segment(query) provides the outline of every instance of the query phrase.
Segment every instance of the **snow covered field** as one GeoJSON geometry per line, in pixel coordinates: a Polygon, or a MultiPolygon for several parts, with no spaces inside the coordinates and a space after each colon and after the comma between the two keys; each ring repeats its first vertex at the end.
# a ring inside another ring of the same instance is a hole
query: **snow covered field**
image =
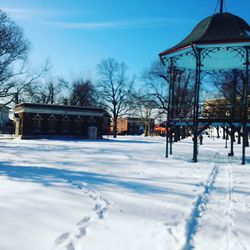
{"type": "Polygon", "coordinates": [[[240,146],[236,145],[236,158],[227,158],[228,149],[224,149],[224,141],[204,138],[204,145],[199,147],[199,163],[195,164],[191,162],[192,154],[192,142],[188,139],[174,145],[174,155],[168,159],[164,158],[165,145],[164,138],[120,137],[116,140],[90,141],[29,140],[25,141],[13,140],[0,140],[0,250],[48,250],[52,249],[83,250],[137,250],[220,249],[231,250],[250,249],[250,156],[246,166],[240,165],[240,146]]]}

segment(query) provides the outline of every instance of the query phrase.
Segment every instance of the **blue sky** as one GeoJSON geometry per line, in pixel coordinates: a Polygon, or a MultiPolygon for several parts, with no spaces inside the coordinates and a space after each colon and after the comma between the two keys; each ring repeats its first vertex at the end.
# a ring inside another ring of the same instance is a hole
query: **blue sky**
{"type": "MultiPolygon", "coordinates": [[[[30,59],[34,65],[42,64],[48,57],[53,65],[53,74],[63,76],[67,78],[75,74],[82,74],[86,77],[94,77],[96,65],[102,59],[111,57],[124,62],[128,65],[130,74],[139,74],[155,60],[160,52],[174,45],[186,36],[200,20],[214,13],[217,0],[127,0],[31,0],[0,0],[0,7],[4,10],[23,28],[26,35],[31,42],[33,47],[30,59]]],[[[250,0],[227,0],[227,10],[242,17],[249,23],[250,19],[250,0]]]]}

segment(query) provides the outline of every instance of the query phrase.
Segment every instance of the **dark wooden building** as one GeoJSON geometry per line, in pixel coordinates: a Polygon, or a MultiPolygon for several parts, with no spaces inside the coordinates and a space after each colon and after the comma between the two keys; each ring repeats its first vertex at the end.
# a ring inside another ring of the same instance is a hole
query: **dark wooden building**
{"type": "Polygon", "coordinates": [[[89,139],[97,139],[102,137],[102,135],[108,133],[109,123],[109,117],[105,111],[100,108],[84,107],[42,104],[23,103],[16,105],[14,113],[15,115],[15,135],[23,139],[33,138],[54,137],[79,137],[89,139]]]}

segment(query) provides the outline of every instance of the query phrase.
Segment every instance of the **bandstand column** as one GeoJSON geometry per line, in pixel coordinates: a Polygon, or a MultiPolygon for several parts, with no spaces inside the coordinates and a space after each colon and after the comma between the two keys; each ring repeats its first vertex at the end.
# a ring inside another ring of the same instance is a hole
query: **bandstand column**
{"type": "Polygon", "coordinates": [[[233,82],[232,98],[231,113],[231,117],[230,134],[230,154],[229,152],[228,156],[233,157],[234,155],[234,145],[235,133],[235,129],[233,125],[234,117],[235,117],[236,103],[236,95],[237,81],[237,77],[236,77],[233,82]]]}
{"type": "Polygon", "coordinates": [[[196,60],[196,66],[195,85],[195,91],[194,100],[193,119],[193,162],[197,162],[198,148],[198,127],[199,121],[198,123],[199,113],[199,101],[200,89],[201,71],[201,49],[198,49],[193,46],[194,47],[192,47],[195,54],[196,60]]]}
{"type": "MultiPolygon", "coordinates": [[[[171,86],[172,84],[171,91],[172,91],[171,96],[171,104],[170,119],[174,119],[175,113],[175,78],[175,68],[172,60],[172,64],[171,69],[172,67],[171,76],[171,86]]],[[[171,156],[173,152],[173,138],[174,126],[172,123],[170,126],[170,148],[169,152],[171,156]]]]}
{"type": "Polygon", "coordinates": [[[172,105],[172,97],[173,79],[173,58],[170,58],[170,65],[168,69],[169,77],[169,92],[168,97],[169,95],[168,104],[167,118],[166,129],[166,158],[168,158],[169,154],[169,140],[171,136],[170,135],[172,131],[171,130],[170,122],[172,110],[171,103],[172,105]]]}
{"type": "Polygon", "coordinates": [[[243,134],[242,153],[242,164],[245,165],[245,150],[247,143],[248,129],[247,129],[248,111],[248,101],[249,77],[249,47],[246,47],[246,78],[243,84],[243,103],[244,107],[243,114],[243,134]]]}

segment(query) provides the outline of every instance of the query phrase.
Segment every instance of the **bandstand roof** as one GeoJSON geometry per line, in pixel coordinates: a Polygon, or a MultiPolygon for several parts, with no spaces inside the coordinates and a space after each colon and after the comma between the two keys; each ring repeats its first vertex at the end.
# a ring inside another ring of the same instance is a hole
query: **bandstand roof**
{"type": "Polygon", "coordinates": [[[248,23],[241,18],[230,13],[217,13],[206,18],[200,22],[186,38],[175,46],[160,53],[160,56],[165,63],[167,63],[168,59],[175,56],[175,66],[184,68],[195,69],[195,64],[193,47],[205,49],[202,58],[203,69],[209,70],[218,69],[222,69],[239,68],[244,67],[245,60],[244,55],[244,46],[250,46],[250,28],[248,23]]]}

